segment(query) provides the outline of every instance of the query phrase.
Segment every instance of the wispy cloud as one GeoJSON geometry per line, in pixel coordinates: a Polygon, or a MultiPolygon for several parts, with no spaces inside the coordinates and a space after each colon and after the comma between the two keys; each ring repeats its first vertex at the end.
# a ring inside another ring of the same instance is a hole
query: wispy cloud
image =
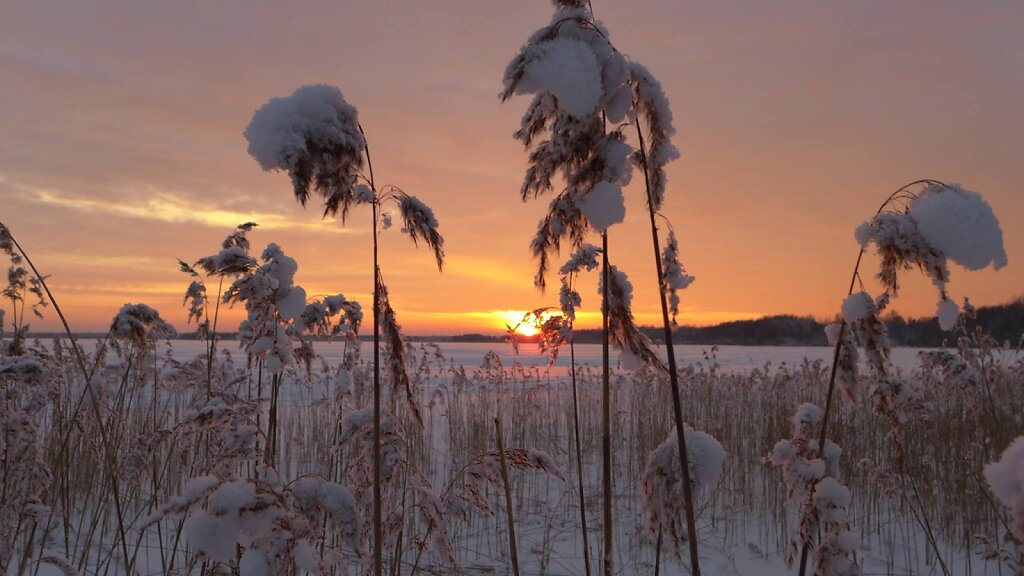
{"type": "Polygon", "coordinates": [[[71,196],[46,189],[20,187],[29,202],[79,211],[79,212],[151,220],[174,224],[197,224],[220,229],[231,228],[248,221],[257,222],[261,228],[272,230],[297,230],[335,234],[357,234],[365,231],[354,227],[343,227],[332,221],[299,221],[277,214],[261,212],[247,212],[219,209],[197,204],[174,194],[158,191],[150,191],[140,195],[138,203],[129,204],[71,196]]]}
{"type": "Polygon", "coordinates": [[[137,273],[139,270],[156,271],[174,270],[174,262],[166,258],[160,258],[149,256],[101,254],[85,253],[78,251],[62,251],[43,251],[39,253],[38,260],[55,269],[65,269],[69,267],[95,268],[121,270],[131,270],[137,273]]]}

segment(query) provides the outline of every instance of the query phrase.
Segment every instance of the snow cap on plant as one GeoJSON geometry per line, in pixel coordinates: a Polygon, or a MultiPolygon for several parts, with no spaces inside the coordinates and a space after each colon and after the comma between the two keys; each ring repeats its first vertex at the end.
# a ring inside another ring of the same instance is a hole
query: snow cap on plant
{"type": "MultiPolygon", "coordinates": [[[[649,454],[642,480],[641,494],[647,518],[646,525],[651,535],[663,530],[672,537],[667,540],[674,543],[679,554],[678,545],[688,537],[684,532],[685,503],[677,434],[674,427],[663,443],[649,454]]],[[[698,494],[716,485],[720,477],[726,454],[720,443],[712,436],[702,431],[697,431],[686,425],[684,429],[687,450],[688,468],[693,493],[698,494]]]]}
{"type": "Polygon", "coordinates": [[[601,70],[594,53],[584,41],[568,38],[555,38],[547,42],[537,44],[524,64],[521,77],[515,88],[517,94],[549,93],[554,97],[560,109],[573,118],[583,118],[594,113],[598,106],[601,95],[601,70]]]}
{"type": "Polygon", "coordinates": [[[156,310],[145,304],[125,304],[114,317],[110,329],[113,336],[131,341],[135,346],[141,349],[149,349],[157,339],[172,337],[177,334],[173,326],[162,319],[156,310]]]}
{"type": "Polygon", "coordinates": [[[649,129],[646,145],[646,156],[638,149],[631,158],[637,167],[647,166],[649,173],[649,183],[651,190],[651,200],[654,211],[661,210],[667,183],[667,177],[664,168],[669,162],[680,157],[679,150],[669,141],[675,133],[672,115],[668,100],[659,81],[653,76],[647,68],[637,62],[630,62],[629,67],[631,80],[635,88],[634,112],[645,120],[649,129]]]}
{"type": "Polygon", "coordinates": [[[938,290],[940,296],[938,309],[940,324],[945,331],[951,329],[956,325],[955,305],[949,299],[945,289],[950,277],[948,260],[955,262],[969,270],[979,270],[991,265],[996,271],[1005,266],[1008,260],[1004,247],[1002,230],[990,206],[981,195],[955,184],[948,185],[928,180],[924,190],[908,199],[906,212],[880,212],[870,221],[862,224],[855,230],[855,237],[863,248],[873,242],[882,261],[878,277],[890,295],[896,296],[899,289],[897,274],[898,270],[916,267],[930,277],[938,290]]]}
{"type": "Polygon", "coordinates": [[[587,219],[593,229],[603,232],[613,225],[623,222],[625,217],[625,202],[621,187],[610,182],[603,181],[597,183],[588,192],[581,196],[578,202],[578,206],[587,219]]]}
{"type": "Polygon", "coordinates": [[[256,111],[244,133],[249,143],[248,151],[264,170],[284,170],[291,178],[296,197],[304,206],[312,188],[325,199],[325,215],[335,215],[340,209],[344,221],[351,206],[357,202],[355,181],[358,171],[362,166],[365,140],[359,126],[356,108],[346,102],[339,88],[325,85],[309,85],[301,87],[288,97],[273,98],[256,111]]]}
{"type": "Polygon", "coordinates": [[[541,221],[530,248],[539,261],[535,284],[543,290],[551,252],[557,252],[562,239],[569,239],[575,247],[582,243],[589,228],[603,232],[625,218],[622,189],[632,178],[632,165],[649,165],[655,206],[660,206],[664,183],[663,165],[678,154],[667,139],[674,133],[666,100],[660,86],[643,67],[631,68],[630,62],[608,41],[608,32],[592,15],[584,2],[555,1],[556,10],[550,25],[535,32],[506,68],[501,98],[506,101],[514,94],[535,94],[514,137],[529,149],[529,164],[520,193],[524,200],[554,190],[553,178],[560,175],[565,187],[549,207],[548,215],[541,221]],[[645,155],[635,151],[626,143],[622,125],[609,129],[606,122],[617,124],[628,118],[634,122],[638,112],[648,122],[650,146],[645,155]]]}
{"type": "Polygon", "coordinates": [[[932,184],[910,202],[908,215],[917,223],[918,229],[928,242],[948,258],[969,270],[980,270],[990,265],[996,270],[1003,268],[1008,261],[1003,242],[1003,235],[998,221],[991,207],[979,193],[964,189],[958,183],[947,186],[932,184]]]}
{"type": "Polygon", "coordinates": [[[257,265],[255,259],[249,255],[247,249],[238,245],[234,245],[223,249],[216,254],[199,259],[196,263],[207,275],[237,275],[244,274],[257,265]]]}

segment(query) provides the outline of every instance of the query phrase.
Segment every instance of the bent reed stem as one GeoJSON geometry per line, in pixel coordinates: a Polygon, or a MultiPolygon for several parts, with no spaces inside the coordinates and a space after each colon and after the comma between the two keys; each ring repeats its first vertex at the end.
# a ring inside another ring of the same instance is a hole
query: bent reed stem
{"type": "Polygon", "coordinates": [[[373,257],[374,279],[373,302],[373,336],[374,378],[373,401],[373,466],[374,480],[373,484],[374,560],[374,576],[382,576],[383,566],[382,548],[383,544],[382,523],[382,464],[381,441],[381,394],[380,371],[380,330],[379,315],[381,278],[380,274],[378,248],[378,221],[379,207],[369,146],[362,126],[359,123],[359,129],[363,137],[371,190],[373,194],[372,210],[373,224],[373,257]]]}
{"type": "MultiPolygon", "coordinates": [[[[691,569],[694,576],[701,575],[692,486],[689,470],[689,461],[682,415],[682,407],[678,373],[667,301],[664,288],[664,270],[661,259],[661,253],[653,194],[651,189],[645,142],[638,118],[635,124],[639,141],[641,164],[644,174],[644,179],[651,229],[658,284],[658,290],[661,309],[673,406],[673,416],[676,429],[685,504],[691,569]]],[[[659,530],[659,550],[661,537],[659,530]]]]}
{"type": "Polygon", "coordinates": [[[66,318],[46,282],[45,277],[41,275],[29,256],[16,240],[13,234],[8,234],[11,241],[25,260],[42,286],[54,308],[71,342],[75,354],[75,358],[84,380],[86,390],[89,395],[100,436],[101,443],[104,451],[104,458],[110,480],[108,484],[114,501],[117,520],[118,533],[127,574],[132,574],[132,567],[131,558],[128,552],[127,538],[119,492],[120,490],[112,448],[99,407],[98,400],[92,385],[92,374],[86,367],[85,359],[66,318]]]}
{"type": "MultiPolygon", "coordinates": [[[[834,350],[833,359],[827,391],[825,405],[818,442],[819,450],[823,450],[826,441],[836,382],[838,363],[847,324],[843,318],[840,325],[840,330],[834,350]]],[[[887,197],[875,213],[876,216],[882,213],[892,202],[898,198],[910,188],[919,184],[938,185],[948,188],[946,184],[940,181],[932,179],[919,179],[901,187],[887,197]]],[[[847,295],[848,298],[852,293],[859,275],[859,270],[866,248],[862,246],[859,251],[851,277],[847,295]]],[[[798,572],[799,576],[805,576],[810,546],[809,542],[804,542],[801,552],[800,566],[798,572]]],[[[938,548],[934,545],[936,554],[938,555],[938,548]]]]}

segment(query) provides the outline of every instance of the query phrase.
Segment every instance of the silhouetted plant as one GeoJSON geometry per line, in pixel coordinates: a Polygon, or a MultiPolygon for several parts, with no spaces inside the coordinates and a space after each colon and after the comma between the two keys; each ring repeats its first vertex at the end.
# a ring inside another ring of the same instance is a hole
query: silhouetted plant
{"type": "MultiPolygon", "coordinates": [[[[535,32],[507,67],[504,75],[503,102],[515,94],[535,94],[514,137],[529,149],[529,164],[520,192],[524,200],[554,190],[553,178],[560,174],[564,188],[553,199],[530,245],[539,266],[533,282],[543,290],[550,257],[567,239],[576,249],[583,244],[590,227],[602,233],[602,314],[605,423],[602,440],[610,445],[608,342],[613,340],[622,352],[627,365],[637,367],[636,359],[659,368],[662,364],[644,336],[635,327],[630,309],[631,286],[623,273],[609,266],[607,228],[624,219],[625,211],[622,189],[632,178],[632,165],[642,168],[650,218],[660,296],[681,463],[688,461],[666,292],[673,295],[692,281],[678,264],[678,246],[672,233],[671,250],[661,251],[655,218],[662,205],[666,186],[665,164],[679,156],[670,140],[674,132],[671,112],[661,86],[646,68],[625,58],[610,42],[607,29],[594,18],[589,2],[555,0],[556,11],[550,25],[535,32]],[[632,125],[636,129],[638,149],[627,145],[624,130],[632,125]],[[667,275],[662,265],[673,265],[667,275]]],[[[612,571],[610,446],[604,448],[605,532],[604,573],[612,571]]],[[[688,476],[682,474],[686,492],[691,566],[697,576],[700,572],[695,533],[696,529],[688,476]]]]}
{"type": "MultiPolygon", "coordinates": [[[[959,309],[945,291],[950,275],[948,261],[953,260],[971,271],[991,266],[998,270],[1007,264],[1001,230],[992,209],[980,194],[935,180],[924,179],[912,182],[898,189],[883,202],[872,219],[860,225],[854,233],[860,246],[846,300],[842,303],[843,321],[828,328],[829,341],[835,348],[818,445],[825,444],[835,388],[838,384],[849,398],[858,379],[858,345],[863,349],[873,384],[870,390],[874,411],[889,421],[897,455],[897,475],[909,483],[913,497],[912,506],[921,503],[916,481],[905,470],[905,455],[900,436],[901,427],[908,419],[925,415],[927,410],[913,386],[893,369],[890,361],[891,345],[881,314],[899,291],[898,271],[917,268],[932,280],[939,293],[937,312],[940,327],[951,331],[957,324],[959,309]],[[875,244],[881,263],[877,277],[885,291],[875,299],[863,289],[860,266],[869,244],[875,244]],[[859,283],[861,292],[853,292],[859,283]]],[[[949,573],[924,510],[917,516],[945,574],[949,573]]],[[[806,570],[809,542],[803,545],[799,572],[802,576],[806,570]]]]}
{"type": "MultiPolygon", "coordinates": [[[[403,386],[408,400],[413,398],[402,357],[404,350],[396,318],[389,301],[378,258],[378,236],[381,229],[390,226],[391,216],[382,210],[388,202],[396,204],[403,221],[403,230],[417,245],[421,240],[432,250],[439,270],[443,268],[444,254],[443,239],[437,230],[438,222],[429,206],[394,186],[377,187],[368,145],[355,108],[345,101],[340,90],[324,84],[300,87],[289,97],[273,98],[256,111],[245,131],[250,153],[265,170],[284,170],[291,178],[296,199],[304,206],[313,191],[324,199],[324,217],[340,214],[344,223],[352,206],[370,203],[372,210],[373,252],[374,390],[374,441],[375,449],[374,508],[374,574],[382,575],[382,517],[380,464],[380,346],[382,329],[391,361],[392,378],[396,389],[403,386]]],[[[421,419],[413,401],[409,403],[415,418],[421,419]]]]}

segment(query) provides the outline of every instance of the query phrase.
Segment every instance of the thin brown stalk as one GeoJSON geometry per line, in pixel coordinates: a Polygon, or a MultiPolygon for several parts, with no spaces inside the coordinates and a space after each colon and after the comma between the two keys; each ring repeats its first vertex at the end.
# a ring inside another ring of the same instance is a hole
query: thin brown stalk
{"type": "Polygon", "coordinates": [[[513,576],[519,576],[519,571],[512,502],[511,489],[502,433],[500,416],[494,419],[497,448],[499,455],[500,467],[503,484],[506,508],[510,557],[512,565],[513,576]]]}
{"type": "Polygon", "coordinates": [[[604,289],[602,291],[602,459],[604,540],[603,563],[605,576],[613,576],[613,533],[612,488],[610,391],[609,316],[610,269],[608,258],[608,239],[606,231],[602,235],[602,273],[604,289]]]}
{"type": "Polygon", "coordinates": [[[700,569],[694,503],[689,467],[689,461],[685,435],[685,429],[682,417],[682,406],[672,332],[664,286],[664,271],[660,255],[661,251],[656,220],[655,203],[650,184],[649,170],[643,134],[638,118],[636,125],[639,140],[641,164],[643,169],[656,267],[664,335],[668,361],[668,368],[672,397],[674,422],[676,429],[686,513],[691,569],[694,576],[700,576],[700,569]]]}
{"type": "Polygon", "coordinates": [[[570,369],[572,389],[573,417],[573,423],[577,477],[583,546],[585,574],[591,576],[590,552],[583,472],[583,465],[579,413],[575,351],[574,341],[570,340],[569,344],[570,352],[570,369]]]}
{"type": "Polygon", "coordinates": [[[207,385],[206,389],[208,401],[212,395],[212,374],[216,348],[216,332],[222,293],[224,276],[220,274],[218,289],[218,295],[215,307],[212,326],[210,326],[210,330],[208,346],[209,346],[207,369],[207,385]]]}
{"type": "Polygon", "coordinates": [[[373,402],[373,466],[374,470],[373,499],[374,576],[382,576],[383,564],[382,547],[383,543],[382,522],[382,461],[381,438],[381,393],[380,370],[380,333],[379,310],[381,293],[378,279],[380,275],[378,248],[378,215],[379,207],[376,197],[376,189],[369,146],[361,124],[359,129],[364,138],[364,148],[366,156],[371,189],[375,196],[372,206],[373,228],[373,257],[374,279],[373,302],[373,355],[374,359],[373,402]]]}

